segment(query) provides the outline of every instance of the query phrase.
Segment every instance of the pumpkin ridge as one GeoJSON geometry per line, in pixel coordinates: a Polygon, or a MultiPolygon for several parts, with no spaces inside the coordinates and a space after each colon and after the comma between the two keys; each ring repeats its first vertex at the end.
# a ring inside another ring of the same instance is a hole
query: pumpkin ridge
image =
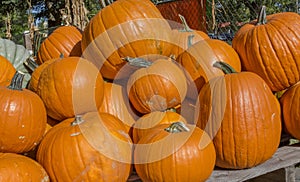
{"type": "MultiPolygon", "coordinates": [[[[61,42],[57,39],[63,39],[60,37],[66,37],[63,35],[59,34],[55,32],[53,32],[53,34],[57,34],[54,40],[54,38],[53,38],[48,41],[52,43],[52,47],[53,46],[55,47],[55,51],[58,52],[57,48],[56,50],[56,45],[57,45],[61,42]]],[[[68,49],[65,44],[62,43],[60,47],[62,49],[60,53],[58,54],[62,54],[70,52],[68,50],[68,49]]],[[[63,56],[67,57],[69,55],[63,55],[63,56]]],[[[71,47],[70,49],[72,49],[71,47]]]]}

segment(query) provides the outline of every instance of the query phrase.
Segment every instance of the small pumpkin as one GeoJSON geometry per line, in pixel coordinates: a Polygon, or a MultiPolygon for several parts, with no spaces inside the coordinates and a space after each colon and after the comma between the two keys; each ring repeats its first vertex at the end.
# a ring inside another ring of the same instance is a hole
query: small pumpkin
{"type": "Polygon", "coordinates": [[[254,72],[263,78],[271,89],[273,91],[280,91],[285,89],[300,81],[300,58],[299,54],[300,40],[300,15],[292,12],[285,12],[268,15],[266,15],[266,7],[262,6],[258,19],[250,22],[242,26],[236,33],[233,39],[232,44],[233,47],[240,56],[243,70],[254,72]]]}
{"type": "Polygon", "coordinates": [[[42,101],[38,95],[31,91],[26,89],[22,89],[22,82],[24,75],[18,72],[17,71],[13,78],[11,83],[9,87],[0,86],[0,113],[1,111],[0,120],[0,152],[23,153],[31,150],[38,145],[42,138],[46,128],[46,122],[47,116],[45,107],[42,101]]]}
{"type": "Polygon", "coordinates": [[[209,178],[215,166],[216,155],[214,146],[208,134],[194,125],[185,124],[180,122],[176,122],[171,124],[164,124],[156,126],[143,137],[139,141],[134,150],[134,165],[137,173],[142,181],[162,181],[166,182],[183,181],[204,181],[209,178]],[[156,127],[160,127],[160,131],[158,132],[156,127]]]}
{"type": "Polygon", "coordinates": [[[278,99],[274,95],[263,79],[256,74],[251,72],[236,72],[227,64],[223,62],[217,62],[214,66],[221,69],[227,74],[213,78],[203,86],[199,94],[199,98],[196,104],[196,115],[198,119],[197,126],[207,132],[213,140],[217,156],[216,165],[223,168],[238,169],[250,168],[262,163],[269,159],[276,151],[280,143],[281,133],[281,111],[278,99]]]}
{"type": "Polygon", "coordinates": [[[45,104],[47,110],[47,114],[53,119],[61,121],[67,118],[72,118],[77,114],[81,114],[92,111],[97,111],[101,104],[102,104],[103,98],[104,81],[98,69],[90,62],[85,59],[78,57],[67,57],[65,58],[59,59],[48,65],[42,72],[40,76],[37,90],[37,94],[41,97],[45,104]]]}
{"type": "Polygon", "coordinates": [[[1,74],[0,81],[0,85],[9,86],[9,84],[10,84],[13,77],[16,71],[16,70],[10,61],[8,60],[4,57],[0,55],[0,76],[1,74]]]}
{"type": "Polygon", "coordinates": [[[97,181],[101,182],[106,181],[126,181],[129,176],[131,171],[132,149],[132,142],[124,127],[123,123],[119,119],[112,115],[107,113],[90,112],[83,115],[67,119],[56,125],[48,132],[41,142],[37,152],[37,161],[44,166],[52,181],[60,180],[61,181],[97,181]]]}
{"type": "Polygon", "coordinates": [[[7,39],[0,38],[0,55],[4,57],[11,62],[15,69],[24,73],[25,74],[24,79],[22,85],[23,88],[27,88],[26,87],[31,77],[31,71],[22,63],[30,57],[30,52],[22,45],[17,44],[11,40],[7,39]]]}
{"type": "Polygon", "coordinates": [[[129,99],[135,109],[139,112],[144,114],[153,111],[161,111],[178,106],[184,99],[186,95],[187,89],[187,85],[185,76],[178,64],[170,59],[159,59],[150,64],[150,66],[139,69],[132,74],[129,78],[127,84],[127,91],[129,99]]]}
{"type": "Polygon", "coordinates": [[[51,59],[59,58],[62,54],[65,57],[73,56],[78,57],[80,57],[82,53],[81,49],[81,45],[82,33],[77,27],[69,25],[70,26],[61,26],[57,28],[43,41],[38,50],[37,55],[37,60],[36,60],[39,65],[51,59]]]}
{"type": "Polygon", "coordinates": [[[241,71],[241,66],[240,59],[236,51],[227,43],[223,41],[216,39],[205,39],[196,43],[191,46],[184,52],[178,56],[176,60],[182,67],[185,71],[186,76],[188,80],[188,92],[187,97],[193,98],[195,94],[197,95],[204,84],[209,80],[214,77],[218,76],[223,75],[222,71],[212,66],[216,61],[220,61],[225,62],[229,64],[237,71],[241,71]]]}
{"type": "Polygon", "coordinates": [[[155,5],[150,0],[118,0],[102,9],[92,18],[83,32],[82,43],[83,57],[93,62],[99,69],[104,78],[109,79],[117,79],[128,78],[128,71],[123,71],[121,75],[119,71],[125,69],[124,65],[127,65],[126,57],[138,57],[150,55],[155,55],[170,56],[172,47],[170,34],[171,28],[168,23],[163,17],[155,5]]]}
{"type": "Polygon", "coordinates": [[[284,93],[280,98],[280,100],[282,111],[283,118],[285,129],[289,134],[299,140],[300,140],[300,112],[299,107],[300,109],[300,102],[299,104],[300,98],[300,82],[298,82],[298,83],[287,89],[284,93]]]}
{"type": "Polygon", "coordinates": [[[177,122],[180,122],[187,123],[187,122],[184,117],[174,111],[169,110],[167,111],[156,111],[146,114],[139,118],[133,126],[132,135],[133,136],[132,139],[134,143],[138,143],[139,139],[146,135],[149,130],[158,125],[163,124],[169,124],[177,122]]]}
{"type": "Polygon", "coordinates": [[[37,162],[33,160],[32,159],[22,155],[13,153],[0,153],[0,171],[1,181],[12,181],[16,182],[29,181],[38,181],[49,182],[50,180],[48,175],[43,167],[37,162]]]}

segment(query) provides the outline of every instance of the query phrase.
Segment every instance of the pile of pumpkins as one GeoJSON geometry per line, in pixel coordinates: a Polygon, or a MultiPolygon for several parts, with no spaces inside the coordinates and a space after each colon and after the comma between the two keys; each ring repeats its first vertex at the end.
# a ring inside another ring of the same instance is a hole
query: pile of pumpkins
{"type": "MultiPolygon", "coordinates": [[[[20,178],[26,181],[126,181],[134,171],[142,181],[206,181],[216,166],[228,169],[242,169],[254,167],[270,159],[277,149],[280,143],[282,128],[293,137],[300,139],[300,28],[300,15],[290,12],[266,15],[265,7],[262,8],[258,19],[244,25],[236,34],[232,42],[232,46],[220,40],[211,39],[202,31],[189,29],[182,16],[183,24],[182,29],[174,29],[162,15],[150,0],[118,0],[99,11],[90,21],[86,28],[82,31],[73,26],[60,26],[43,41],[35,59],[25,56],[15,64],[7,55],[1,54],[0,65],[0,166],[0,172],[10,180],[20,178]],[[24,64],[26,68],[18,69],[17,64],[24,64]],[[284,94],[279,98],[274,95],[279,92],[284,94]]],[[[12,49],[5,49],[8,55],[16,55],[12,49]]]]}

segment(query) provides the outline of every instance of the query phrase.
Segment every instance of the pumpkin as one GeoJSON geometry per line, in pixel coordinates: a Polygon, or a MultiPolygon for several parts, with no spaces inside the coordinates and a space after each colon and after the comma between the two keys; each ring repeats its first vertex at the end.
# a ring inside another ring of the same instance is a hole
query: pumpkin
{"type": "Polygon", "coordinates": [[[221,61],[225,62],[229,64],[237,71],[241,71],[241,65],[239,57],[235,50],[227,43],[223,41],[215,39],[206,39],[196,43],[189,47],[186,51],[179,55],[176,61],[182,66],[185,71],[186,76],[188,80],[188,92],[187,97],[194,98],[195,93],[197,96],[202,86],[212,78],[218,76],[223,75],[222,71],[218,69],[213,67],[213,64],[217,61],[221,61]]]}
{"type": "Polygon", "coordinates": [[[31,77],[31,72],[23,63],[24,61],[30,57],[30,52],[22,45],[17,44],[14,42],[8,39],[4,39],[0,38],[0,55],[4,57],[12,63],[16,70],[23,72],[25,75],[24,79],[23,80],[22,88],[26,88],[27,85],[31,77]]]}
{"type": "Polygon", "coordinates": [[[174,111],[170,110],[166,111],[156,111],[146,114],[139,118],[133,126],[132,134],[133,136],[132,138],[134,143],[138,143],[139,139],[146,135],[149,130],[158,125],[163,124],[169,124],[177,122],[180,122],[187,123],[187,122],[184,117],[174,111]]]}
{"type": "Polygon", "coordinates": [[[270,15],[266,15],[266,8],[264,5],[260,12],[258,19],[250,22],[242,26],[236,33],[231,44],[240,56],[243,70],[254,72],[263,78],[271,89],[273,91],[281,91],[291,86],[300,80],[300,56],[299,52],[300,42],[300,17],[297,13],[287,12],[278,13],[270,15]]]}
{"type": "Polygon", "coordinates": [[[185,16],[183,16],[179,14],[179,16],[182,22],[182,29],[177,28],[172,30],[171,34],[172,34],[174,42],[171,42],[174,44],[174,48],[173,49],[172,54],[176,57],[186,50],[191,46],[196,43],[205,39],[210,39],[210,37],[205,32],[198,30],[194,30],[189,27],[184,17],[185,16]]]}
{"type": "Polygon", "coordinates": [[[52,59],[45,62],[40,65],[38,65],[34,62],[31,61],[33,60],[28,59],[25,63],[25,64],[30,65],[30,64],[32,65],[31,67],[32,69],[31,78],[28,84],[28,89],[34,91],[32,92],[37,92],[38,84],[40,76],[43,71],[48,65],[52,63],[59,58],[55,58],[57,59],[52,59]],[[29,63],[30,62],[32,63],[29,63]]]}
{"type": "Polygon", "coordinates": [[[16,69],[14,67],[11,62],[4,57],[0,55],[0,76],[1,74],[0,81],[0,85],[8,86],[11,82],[11,80],[13,77],[16,71],[16,69]]]}
{"type": "Polygon", "coordinates": [[[124,124],[129,135],[131,136],[132,125],[134,124],[137,117],[131,107],[125,90],[122,86],[115,83],[108,82],[104,82],[104,98],[102,103],[98,110],[100,112],[110,113],[120,119],[124,124]]]}
{"type": "MultiPolygon", "coordinates": [[[[89,23],[83,32],[82,43],[83,57],[93,62],[100,70],[104,78],[109,79],[117,79],[128,78],[128,71],[123,71],[121,75],[120,71],[125,69],[124,65],[127,65],[126,57],[138,57],[152,55],[170,56],[172,47],[170,33],[171,29],[167,21],[162,16],[160,12],[150,0],[118,0],[102,9],[89,21],[89,23]]],[[[126,67],[126,70],[136,69],[132,67],[126,67]]]]}
{"type": "Polygon", "coordinates": [[[1,111],[0,120],[0,152],[4,152],[21,153],[29,151],[39,144],[42,138],[46,128],[46,118],[47,120],[46,110],[43,102],[38,95],[31,91],[26,89],[22,89],[22,81],[25,75],[18,72],[16,72],[9,87],[0,86],[0,113],[1,111]]]}
{"type": "Polygon", "coordinates": [[[300,112],[299,107],[300,109],[300,102],[299,104],[300,98],[300,82],[298,82],[298,83],[287,89],[284,93],[280,98],[280,100],[282,111],[283,118],[285,129],[290,135],[300,140],[300,112]]]}
{"type": "Polygon", "coordinates": [[[41,64],[51,59],[58,58],[62,55],[65,57],[73,56],[78,57],[80,57],[82,53],[81,50],[81,45],[82,33],[77,27],[69,25],[70,26],[61,26],[55,29],[41,44],[38,50],[37,55],[37,60],[36,60],[38,64],[41,64]]]}
{"type": "Polygon", "coordinates": [[[236,72],[227,64],[223,62],[217,62],[214,66],[221,69],[227,74],[213,78],[203,86],[199,94],[199,98],[196,104],[196,115],[198,119],[197,126],[207,132],[213,140],[217,156],[216,165],[223,168],[238,169],[250,168],[262,163],[269,159],[276,151],[280,143],[281,131],[281,113],[279,101],[274,95],[263,79],[256,74],[251,72],[236,72]]]}
{"type": "Polygon", "coordinates": [[[156,126],[143,137],[139,141],[134,150],[134,165],[137,173],[142,181],[150,181],[157,182],[162,181],[166,182],[183,181],[204,181],[210,177],[215,165],[216,155],[214,147],[210,137],[202,130],[194,125],[185,124],[180,122],[176,122],[171,124],[164,124],[156,126]],[[161,131],[156,131],[158,126],[161,131]]]}
{"type": "Polygon", "coordinates": [[[77,114],[81,114],[92,111],[97,111],[101,104],[103,100],[103,92],[104,82],[102,77],[97,68],[90,62],[85,59],[78,57],[68,57],[59,59],[48,65],[42,72],[40,76],[37,90],[37,94],[41,97],[45,104],[47,110],[47,114],[53,119],[61,121],[67,118],[72,118],[77,114]]]}
{"type": "Polygon", "coordinates": [[[37,161],[43,165],[50,177],[51,181],[117,181],[126,181],[129,176],[131,169],[132,142],[124,127],[123,123],[119,119],[112,115],[107,113],[90,112],[83,115],[67,119],[56,125],[48,132],[40,144],[37,153],[37,161]]]}
{"type": "Polygon", "coordinates": [[[141,68],[134,72],[129,78],[127,84],[127,91],[129,99],[135,109],[139,112],[144,114],[148,113],[152,111],[161,111],[178,106],[184,99],[186,95],[187,89],[187,85],[185,76],[180,67],[173,61],[169,59],[159,59],[154,62],[148,67],[141,68]]]}
{"type": "Polygon", "coordinates": [[[12,181],[16,182],[31,181],[41,181],[46,182],[50,181],[49,177],[44,168],[37,162],[25,156],[19,154],[11,153],[0,153],[0,171],[1,181],[12,181]]]}

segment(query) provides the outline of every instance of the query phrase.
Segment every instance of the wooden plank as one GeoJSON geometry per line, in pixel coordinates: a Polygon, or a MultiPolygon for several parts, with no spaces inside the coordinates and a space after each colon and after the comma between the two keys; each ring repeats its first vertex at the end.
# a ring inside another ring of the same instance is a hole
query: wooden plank
{"type": "Polygon", "coordinates": [[[207,181],[210,182],[222,181],[239,182],[248,180],[265,174],[282,168],[286,168],[290,166],[292,166],[298,163],[300,163],[300,147],[290,146],[283,146],[285,147],[280,147],[273,156],[272,158],[261,164],[255,167],[249,169],[237,170],[215,169],[213,172],[211,176],[207,181]]]}

